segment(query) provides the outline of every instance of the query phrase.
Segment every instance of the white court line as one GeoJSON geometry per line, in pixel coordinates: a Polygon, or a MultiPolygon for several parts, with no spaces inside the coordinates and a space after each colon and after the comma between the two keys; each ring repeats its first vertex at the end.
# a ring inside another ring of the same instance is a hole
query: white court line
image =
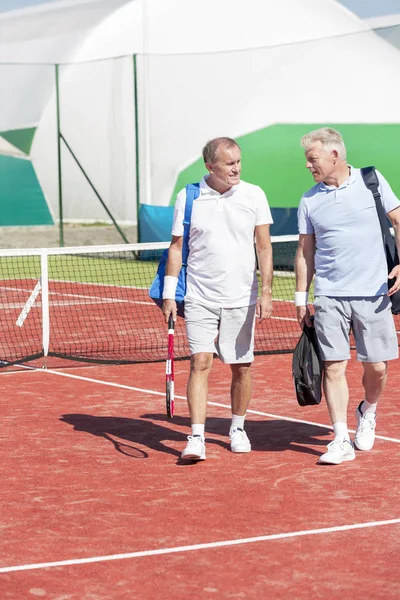
{"type": "MultiPolygon", "coordinates": [[[[99,303],[103,302],[149,305],[153,306],[155,304],[150,300],[146,300],[114,299],[103,298],[102,296],[89,296],[76,293],[66,293],[54,291],[49,291],[49,296],[58,295],[65,297],[94,299],[99,301],[99,303]]],[[[74,282],[77,287],[80,286],[89,286],[105,288],[115,288],[116,286],[112,284],[102,284],[87,282],[74,282]]],[[[15,303],[5,303],[0,305],[0,309],[17,308],[22,308],[24,304],[15,306],[15,303]]],[[[146,292],[148,288],[118,285],[118,288],[130,290],[141,290],[146,292]]],[[[27,293],[31,290],[28,289],[7,287],[3,288],[0,288],[6,291],[13,291],[27,293]]],[[[297,318],[280,317],[272,315],[272,319],[288,321],[297,323],[297,318]]],[[[49,283],[63,283],[67,284],[72,282],[61,280],[49,280],[49,283]]],[[[274,302],[289,302],[291,301],[273,298],[274,302]]],[[[54,302],[50,306],[63,306],[64,303],[58,304],[54,302]]],[[[38,303],[37,306],[39,307],[42,305],[38,303]]],[[[74,305],[73,301],[70,305],[74,305]]],[[[65,305],[69,305],[67,302],[65,305]]]]}
{"type": "MultiPolygon", "coordinates": [[[[26,370],[44,372],[57,375],[108,386],[154,395],[163,396],[165,397],[165,392],[159,392],[111,382],[104,381],[54,370],[48,369],[39,369],[26,365],[18,365],[26,370]]],[[[333,430],[332,426],[300,419],[289,417],[248,409],[246,413],[250,413],[275,419],[312,425],[323,428],[333,430]]],[[[374,436],[379,439],[396,443],[400,443],[399,439],[378,435],[374,436]]],[[[230,409],[230,405],[226,405],[210,401],[207,404],[214,406],[230,409]]],[[[186,396],[175,395],[175,398],[186,400],[186,396]]],[[[19,371],[8,372],[9,376],[18,372],[19,371]]],[[[356,431],[349,429],[349,432],[353,433],[356,431]]]]}
{"type": "MultiPolygon", "coordinates": [[[[62,301],[54,301],[49,304],[52,306],[63,306],[84,304],[107,303],[119,303],[132,304],[154,305],[154,303],[151,299],[147,300],[124,299],[114,298],[109,298],[102,296],[78,294],[79,293],[66,293],[54,291],[49,291],[49,297],[55,296],[59,296],[63,298],[68,297],[78,300],[76,302],[72,301],[68,302],[62,301]],[[79,302],[82,298],[84,302],[79,302]],[[84,301],[89,299],[89,303],[84,301]]],[[[20,303],[13,302],[11,303],[4,303],[0,304],[0,308],[4,309],[13,308],[20,308],[20,303]]],[[[27,293],[31,290],[19,288],[7,288],[7,291],[14,291],[27,293]]],[[[26,304],[22,302],[21,304],[21,308],[26,304]]],[[[36,305],[41,307],[41,302],[36,305]]],[[[116,286],[107,286],[111,288],[116,286]]],[[[135,288],[126,288],[129,289],[137,289],[135,288]]],[[[118,287],[124,287],[123,285],[118,287]]]]}
{"type": "MultiPolygon", "coordinates": [[[[88,299],[81,299],[66,301],[68,300],[53,301],[49,300],[49,307],[88,306],[106,304],[121,304],[144,305],[153,305],[153,302],[141,301],[131,301],[119,299],[112,299],[104,298],[100,299],[87,297],[88,299]]],[[[4,303],[0,304],[0,310],[17,309],[22,309],[26,305],[21,301],[20,303],[4,303]]],[[[35,302],[34,308],[42,308],[42,303],[40,302],[35,302]]]]}
{"type": "Polygon", "coordinates": [[[276,534],[206,543],[184,546],[165,548],[127,553],[58,561],[42,563],[38,563],[5,567],[0,568],[0,573],[8,573],[18,571],[23,571],[46,568],[50,568],[110,561],[164,555],[176,553],[231,546],[285,539],[311,535],[315,535],[340,532],[388,525],[400,524],[400,518],[388,520],[353,524],[349,525],[338,526],[276,534]]]}

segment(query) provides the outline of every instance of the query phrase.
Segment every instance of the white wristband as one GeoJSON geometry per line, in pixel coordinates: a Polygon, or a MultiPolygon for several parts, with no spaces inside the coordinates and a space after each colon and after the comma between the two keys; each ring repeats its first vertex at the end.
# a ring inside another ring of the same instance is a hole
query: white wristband
{"type": "Polygon", "coordinates": [[[170,299],[175,300],[176,290],[178,282],[178,277],[172,276],[165,276],[164,278],[163,299],[170,299]]]}
{"type": "Polygon", "coordinates": [[[295,292],[294,301],[296,307],[301,306],[307,306],[308,302],[308,297],[309,293],[305,291],[297,291],[299,292],[295,292]]]}

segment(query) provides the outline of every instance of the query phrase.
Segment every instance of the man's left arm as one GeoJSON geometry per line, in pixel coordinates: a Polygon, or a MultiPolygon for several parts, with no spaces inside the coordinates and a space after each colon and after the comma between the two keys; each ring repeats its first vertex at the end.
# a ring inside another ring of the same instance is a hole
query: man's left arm
{"type": "MultiPolygon", "coordinates": [[[[395,242],[399,258],[400,256],[400,206],[387,214],[390,221],[394,230],[395,236],[395,242]]],[[[400,265],[396,265],[388,275],[389,279],[396,278],[395,282],[388,292],[388,295],[391,296],[400,289],[400,265]]]]}
{"type": "Polygon", "coordinates": [[[255,234],[256,250],[259,269],[261,277],[261,294],[257,304],[257,316],[262,320],[271,316],[272,312],[272,287],[273,271],[272,248],[270,233],[270,224],[263,224],[255,227],[255,234]]]}

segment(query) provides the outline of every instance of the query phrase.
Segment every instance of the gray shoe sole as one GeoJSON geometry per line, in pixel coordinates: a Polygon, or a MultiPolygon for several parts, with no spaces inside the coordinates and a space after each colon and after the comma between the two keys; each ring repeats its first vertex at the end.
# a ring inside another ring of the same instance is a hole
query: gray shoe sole
{"type": "Polygon", "coordinates": [[[351,461],[355,459],[356,458],[355,454],[351,454],[353,455],[346,455],[345,457],[338,461],[334,461],[331,459],[324,459],[324,455],[321,456],[318,461],[319,464],[331,464],[338,465],[342,463],[343,462],[351,461]]]}
{"type": "Polygon", "coordinates": [[[205,454],[204,456],[195,454],[185,454],[185,456],[182,452],[181,459],[184,460],[201,461],[206,459],[206,458],[205,454]]]}
{"type": "Polygon", "coordinates": [[[233,449],[231,446],[231,452],[236,453],[247,453],[251,452],[251,446],[250,448],[242,449],[233,449]]]}
{"type": "Polygon", "coordinates": [[[374,441],[372,445],[373,446],[367,447],[362,447],[359,445],[358,445],[356,440],[354,438],[354,446],[355,446],[357,450],[364,451],[368,451],[372,450],[372,449],[374,445],[375,439],[374,441]]]}

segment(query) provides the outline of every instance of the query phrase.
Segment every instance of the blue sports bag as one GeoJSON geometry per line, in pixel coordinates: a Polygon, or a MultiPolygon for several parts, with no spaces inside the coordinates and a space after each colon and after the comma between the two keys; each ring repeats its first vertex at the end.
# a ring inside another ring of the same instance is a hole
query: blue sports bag
{"type": "MultiPolygon", "coordinates": [[[[177,312],[179,316],[184,316],[184,298],[186,294],[186,271],[189,252],[189,247],[190,225],[193,202],[200,194],[199,182],[195,184],[188,184],[186,187],[186,197],[184,221],[183,220],[184,229],[182,251],[182,266],[178,278],[175,299],[177,303],[177,312]]],[[[149,291],[149,295],[160,308],[162,308],[163,299],[162,298],[166,265],[168,257],[168,248],[163,253],[159,262],[156,275],[152,283],[149,291]]]]}

